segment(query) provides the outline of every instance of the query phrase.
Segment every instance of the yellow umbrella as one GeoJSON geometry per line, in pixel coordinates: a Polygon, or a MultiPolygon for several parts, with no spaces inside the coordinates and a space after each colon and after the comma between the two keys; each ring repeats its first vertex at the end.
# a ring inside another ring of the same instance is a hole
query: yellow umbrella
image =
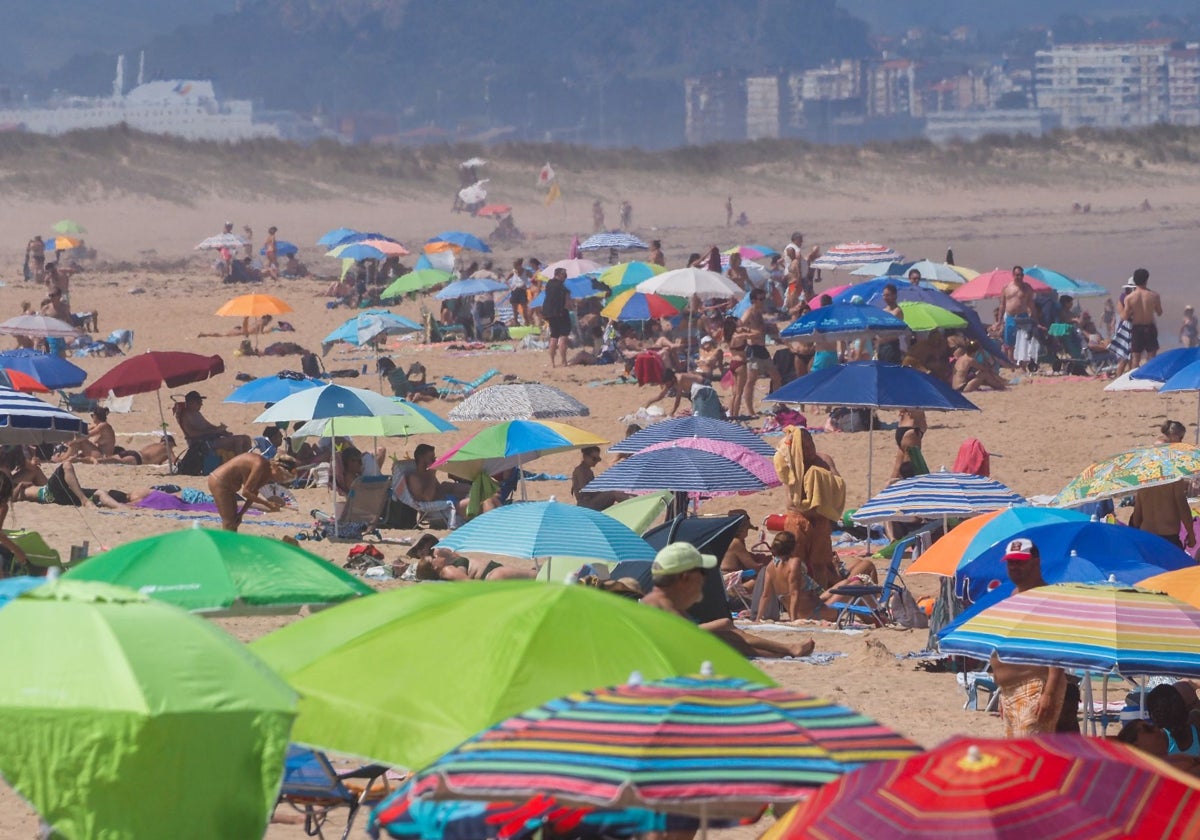
{"type": "Polygon", "coordinates": [[[1135,584],[1139,588],[1164,593],[1172,597],[1185,602],[1193,606],[1200,607],[1200,566],[1194,566],[1158,574],[1145,579],[1135,584]]]}
{"type": "Polygon", "coordinates": [[[250,294],[237,297],[227,302],[218,309],[215,314],[219,316],[238,317],[260,317],[264,315],[279,315],[292,312],[292,307],[285,302],[271,295],[261,294],[250,294]]]}

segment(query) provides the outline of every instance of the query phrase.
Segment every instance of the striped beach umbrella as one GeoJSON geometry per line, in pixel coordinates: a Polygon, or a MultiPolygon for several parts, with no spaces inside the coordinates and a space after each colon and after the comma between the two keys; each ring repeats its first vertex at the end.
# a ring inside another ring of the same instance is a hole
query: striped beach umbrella
{"type": "Polygon", "coordinates": [[[817,259],[812,261],[811,266],[817,269],[851,269],[870,263],[898,261],[903,259],[902,255],[890,247],[872,242],[856,241],[843,243],[829,248],[817,259]]]}
{"type": "Polygon", "coordinates": [[[652,560],[657,552],[632,529],[600,511],[552,500],[503,506],[482,514],[443,538],[437,545],[463,553],[479,553],[527,559],[570,556],[615,563],[625,560],[652,560]]]}
{"type": "Polygon", "coordinates": [[[1017,505],[1029,504],[1025,499],[1002,483],[991,478],[970,474],[940,471],[898,481],[890,485],[858,508],[853,515],[855,520],[863,523],[967,516],[1017,505]]]}
{"type": "Polygon", "coordinates": [[[723,254],[730,255],[736,253],[745,259],[758,260],[769,259],[779,255],[779,252],[765,245],[757,244],[749,244],[735,246],[722,252],[723,254]]]}
{"type": "Polygon", "coordinates": [[[851,709],[796,692],[762,686],[737,679],[678,677],[645,684],[632,684],[571,694],[509,719],[475,736],[415,776],[414,794],[444,798],[494,799],[548,793],[563,803],[608,807],[644,807],[665,812],[730,816],[755,812],[766,803],[800,800],[815,789],[868,762],[900,758],[919,752],[917,745],[851,709]]]}
{"type": "Polygon", "coordinates": [[[477,391],[452,409],[448,418],[454,421],[486,421],[495,422],[520,419],[555,419],[588,416],[591,410],[584,404],[559,389],[539,383],[512,383],[489,386],[477,391]]]}
{"type": "Polygon", "coordinates": [[[599,276],[600,281],[611,287],[636,284],[666,271],[665,267],[652,263],[641,261],[622,262],[604,269],[599,276]]]}
{"type": "Polygon", "coordinates": [[[87,424],[72,413],[48,404],[37,398],[8,388],[0,388],[0,445],[23,444],[59,443],[71,440],[79,435],[87,433],[87,424]]]}
{"type": "MultiPolygon", "coordinates": [[[[649,453],[672,448],[683,448],[703,451],[718,455],[740,465],[769,487],[778,487],[781,483],[775,470],[772,457],[761,454],[734,443],[695,437],[660,442],[644,448],[640,453],[649,453]]],[[[710,491],[708,495],[727,495],[731,493],[710,491]]]]}
{"type": "Polygon", "coordinates": [[[904,334],[909,328],[906,322],[879,308],[858,303],[847,302],[826,305],[805,314],[783,329],[779,335],[784,338],[826,337],[848,340],[879,334],[904,334]]]}
{"type": "Polygon", "coordinates": [[[245,246],[247,243],[239,237],[231,233],[223,233],[203,239],[193,250],[218,250],[222,249],[235,250],[245,246]]]}
{"type": "Polygon", "coordinates": [[[623,321],[642,321],[667,317],[674,317],[680,314],[680,310],[665,297],[655,294],[647,294],[631,289],[614,297],[601,311],[601,316],[612,320],[623,321]]]}
{"type": "Polygon", "coordinates": [[[592,446],[604,446],[609,442],[591,433],[567,424],[549,421],[520,419],[497,423],[458,443],[434,463],[433,467],[446,469],[463,478],[472,478],[482,472],[493,474],[528,463],[546,455],[592,446]]]}
{"type": "Polygon", "coordinates": [[[732,443],[768,457],[774,456],[775,448],[745,426],[726,421],[692,415],[662,421],[649,426],[612,445],[608,451],[618,453],[635,453],[651,445],[665,441],[690,438],[701,438],[732,443]]]}
{"type": "Polygon", "coordinates": [[[579,245],[579,251],[616,249],[621,250],[649,250],[649,245],[635,235],[619,231],[597,233],[579,245]]]}
{"type": "Polygon", "coordinates": [[[650,451],[642,450],[608,469],[584,488],[587,492],[600,491],[620,491],[636,493],[668,490],[678,493],[690,493],[702,496],[745,492],[752,493],[767,489],[767,483],[735,461],[714,453],[679,445],[680,441],[671,441],[667,446],[650,451]]]}
{"type": "Polygon", "coordinates": [[[1006,663],[1055,666],[1126,675],[1200,676],[1200,609],[1167,595],[1109,584],[1062,583],[1044,586],[1013,595],[975,612],[965,614],[939,633],[940,652],[988,660],[993,652],[1006,663]]]}
{"type": "Polygon", "coordinates": [[[762,836],[762,840],[889,838],[893,840],[1032,838],[1039,840],[1092,840],[1096,838],[1156,838],[1200,835],[1200,781],[1121,743],[1069,734],[1019,739],[983,739],[970,736],[958,736],[930,751],[897,761],[872,763],[827,785],[783,817],[762,836]]]}

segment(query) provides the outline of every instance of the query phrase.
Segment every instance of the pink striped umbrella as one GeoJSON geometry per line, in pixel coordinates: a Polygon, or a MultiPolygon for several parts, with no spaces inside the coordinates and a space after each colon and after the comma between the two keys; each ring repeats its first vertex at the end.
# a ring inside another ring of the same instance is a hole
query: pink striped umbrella
{"type": "MultiPolygon", "coordinates": [[[[644,453],[672,447],[681,447],[701,450],[715,454],[737,463],[769,487],[777,487],[781,485],[771,459],[738,444],[706,438],[695,437],[678,439],[657,443],[640,450],[644,453]]],[[[703,494],[707,496],[719,496],[742,495],[741,491],[721,491],[703,494]]]]}

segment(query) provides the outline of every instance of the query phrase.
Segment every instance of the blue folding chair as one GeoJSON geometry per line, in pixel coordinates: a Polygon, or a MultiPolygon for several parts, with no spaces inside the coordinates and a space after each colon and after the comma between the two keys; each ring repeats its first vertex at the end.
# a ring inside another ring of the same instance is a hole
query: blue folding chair
{"type": "Polygon", "coordinates": [[[880,622],[889,623],[892,618],[889,607],[889,601],[894,593],[906,589],[899,575],[899,568],[906,551],[917,542],[920,533],[914,533],[903,539],[895,545],[890,563],[882,585],[856,584],[843,584],[832,587],[829,591],[836,595],[849,597],[849,601],[831,602],[827,605],[838,611],[836,626],[844,630],[855,623],[874,625],[880,622]]]}
{"type": "Polygon", "coordinates": [[[339,807],[348,809],[342,840],[349,837],[358,811],[364,806],[374,805],[391,793],[386,774],[388,767],[381,765],[366,765],[340,773],[334,769],[325,753],[293,744],[289,746],[285,761],[285,771],[277,803],[285,803],[305,815],[305,835],[324,839],[323,828],[330,813],[339,807]]]}

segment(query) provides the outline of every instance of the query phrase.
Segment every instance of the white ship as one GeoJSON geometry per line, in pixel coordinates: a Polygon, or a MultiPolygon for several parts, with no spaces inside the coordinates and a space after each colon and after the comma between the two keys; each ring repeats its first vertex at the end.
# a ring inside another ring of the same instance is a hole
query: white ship
{"type": "Polygon", "coordinates": [[[232,141],[280,136],[279,128],[273,124],[255,120],[253,104],[250,100],[218,100],[211,81],[181,80],[143,82],[141,66],[138,75],[138,84],[128,92],[124,92],[124,56],[118,59],[112,97],[61,97],[50,100],[44,106],[0,109],[0,129],[27,131],[33,133],[56,135],[76,130],[110,127],[124,123],[135,129],[149,133],[173,135],[190,140],[232,141]]]}

